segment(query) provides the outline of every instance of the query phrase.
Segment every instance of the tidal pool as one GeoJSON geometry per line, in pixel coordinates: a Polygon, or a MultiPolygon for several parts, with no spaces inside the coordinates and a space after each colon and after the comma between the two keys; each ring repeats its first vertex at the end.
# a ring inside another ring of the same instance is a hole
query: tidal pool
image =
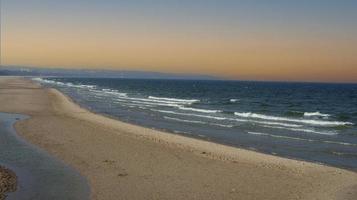
{"type": "Polygon", "coordinates": [[[89,199],[90,190],[86,179],[73,169],[57,159],[51,156],[46,152],[27,142],[17,135],[13,127],[14,123],[18,120],[22,120],[27,118],[26,116],[17,114],[0,113],[0,165],[5,166],[15,172],[18,178],[18,183],[17,190],[12,193],[8,193],[6,200],[28,200],[32,199],[41,200],[65,200],[80,200],[89,199]]]}

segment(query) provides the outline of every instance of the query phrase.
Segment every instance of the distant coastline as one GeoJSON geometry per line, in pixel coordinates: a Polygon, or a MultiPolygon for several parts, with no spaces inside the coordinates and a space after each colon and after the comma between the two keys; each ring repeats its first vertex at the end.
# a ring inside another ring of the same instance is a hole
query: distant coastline
{"type": "Polygon", "coordinates": [[[340,82],[338,81],[331,82],[327,81],[321,81],[307,80],[303,81],[295,80],[265,80],[243,79],[235,79],[226,77],[209,75],[207,74],[172,73],[159,72],[155,71],[145,71],[135,70],[137,71],[128,70],[96,69],[77,68],[71,69],[58,67],[44,68],[46,67],[24,66],[6,66],[2,65],[0,68],[0,76],[17,76],[40,77],[71,77],[94,78],[112,78],[135,79],[147,79],[180,80],[206,80],[229,81],[256,82],[261,82],[302,84],[306,83],[311,84],[350,84],[355,85],[357,82],[351,81],[340,82]]]}

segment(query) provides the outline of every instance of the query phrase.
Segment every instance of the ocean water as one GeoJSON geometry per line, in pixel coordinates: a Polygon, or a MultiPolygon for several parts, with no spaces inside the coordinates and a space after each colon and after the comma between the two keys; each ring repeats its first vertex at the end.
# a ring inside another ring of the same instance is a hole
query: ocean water
{"type": "Polygon", "coordinates": [[[357,169],[357,84],[282,83],[268,82],[211,81],[173,80],[147,80],[92,78],[33,78],[45,86],[56,88],[68,95],[77,103],[95,112],[111,116],[127,122],[187,136],[200,138],[220,143],[285,157],[310,161],[355,170],[357,169]]]}

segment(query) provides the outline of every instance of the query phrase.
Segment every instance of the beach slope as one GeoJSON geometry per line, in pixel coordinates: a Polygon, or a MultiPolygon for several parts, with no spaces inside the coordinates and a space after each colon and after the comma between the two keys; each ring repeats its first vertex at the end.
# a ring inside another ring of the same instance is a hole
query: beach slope
{"type": "Polygon", "coordinates": [[[217,144],[158,131],[125,123],[92,113],[78,106],[65,96],[56,90],[43,88],[29,80],[22,78],[10,77],[0,79],[0,112],[19,113],[29,115],[28,119],[17,122],[14,127],[22,137],[57,157],[76,169],[88,179],[91,189],[91,199],[237,199],[267,199],[319,199],[323,200],[334,199],[357,199],[357,174],[353,172],[306,162],[282,158],[217,144]]]}

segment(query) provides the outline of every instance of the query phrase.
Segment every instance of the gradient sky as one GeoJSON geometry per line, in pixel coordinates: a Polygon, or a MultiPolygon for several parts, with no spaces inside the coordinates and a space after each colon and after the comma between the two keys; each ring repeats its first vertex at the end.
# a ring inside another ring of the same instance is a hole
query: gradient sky
{"type": "Polygon", "coordinates": [[[104,0],[2,0],[2,36],[1,45],[3,65],[18,65],[48,67],[115,69],[207,74],[245,80],[321,81],[336,82],[357,82],[357,1],[353,0],[244,0],[104,0]]]}

